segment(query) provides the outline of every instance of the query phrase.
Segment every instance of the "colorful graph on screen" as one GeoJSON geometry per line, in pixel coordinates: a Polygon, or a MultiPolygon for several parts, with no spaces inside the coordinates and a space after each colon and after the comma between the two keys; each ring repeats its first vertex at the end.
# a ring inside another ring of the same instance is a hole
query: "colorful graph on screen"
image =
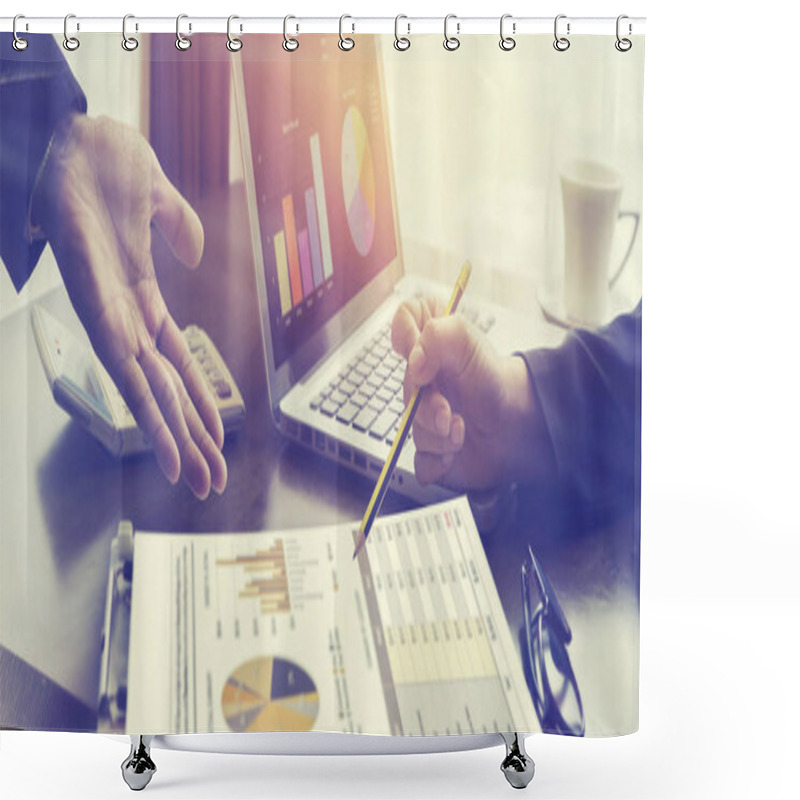
{"type": "Polygon", "coordinates": [[[237,667],[229,676],[223,688],[221,700],[223,713],[229,727],[236,732],[277,731],[307,731],[313,728],[319,709],[319,696],[317,688],[312,679],[305,670],[289,660],[277,657],[257,657],[237,667]]]}
{"type": "Polygon", "coordinates": [[[344,201],[350,233],[357,252],[362,256],[366,256],[372,246],[376,224],[376,201],[375,174],[367,130],[363,117],[357,107],[350,105],[345,114],[342,132],[342,145],[341,158],[344,201]]]}
{"type": "Polygon", "coordinates": [[[309,139],[313,183],[302,191],[296,205],[294,195],[290,193],[281,197],[281,206],[283,226],[273,237],[281,310],[281,314],[285,316],[313,294],[333,273],[333,263],[327,210],[325,204],[325,190],[319,134],[314,132],[309,139]]]}

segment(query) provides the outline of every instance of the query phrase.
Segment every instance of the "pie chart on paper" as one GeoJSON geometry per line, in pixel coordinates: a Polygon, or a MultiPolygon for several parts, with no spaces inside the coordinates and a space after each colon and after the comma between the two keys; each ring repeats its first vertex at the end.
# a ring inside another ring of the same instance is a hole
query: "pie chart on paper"
{"type": "Polygon", "coordinates": [[[342,132],[342,182],[345,206],[350,233],[357,252],[362,256],[366,256],[372,246],[375,230],[375,175],[367,129],[362,115],[356,106],[350,106],[345,114],[342,132]]]}
{"type": "Polygon", "coordinates": [[[227,679],[222,692],[222,710],[230,729],[236,732],[307,731],[313,728],[319,709],[319,697],[316,686],[308,673],[296,664],[286,659],[275,657],[259,657],[246,662],[235,669],[227,679]]]}

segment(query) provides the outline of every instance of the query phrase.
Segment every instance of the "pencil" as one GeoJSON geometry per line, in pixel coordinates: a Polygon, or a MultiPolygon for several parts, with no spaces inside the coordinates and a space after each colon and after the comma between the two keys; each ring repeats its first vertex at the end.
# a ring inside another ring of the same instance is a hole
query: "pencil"
{"type": "MultiPolygon", "coordinates": [[[[422,389],[418,387],[413,394],[404,412],[397,432],[360,525],[353,557],[355,559],[364,544],[382,504],[403,446],[410,431],[414,417],[420,402],[422,389]]],[[[455,313],[466,288],[471,272],[471,265],[468,260],[463,263],[449,302],[445,312],[445,317],[455,313]]]]}

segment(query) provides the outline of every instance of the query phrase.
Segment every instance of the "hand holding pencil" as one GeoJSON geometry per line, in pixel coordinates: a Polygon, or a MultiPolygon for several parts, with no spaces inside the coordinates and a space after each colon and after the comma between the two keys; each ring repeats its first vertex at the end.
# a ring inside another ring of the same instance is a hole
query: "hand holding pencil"
{"type": "MultiPolygon", "coordinates": [[[[397,433],[381,472],[361,523],[354,553],[354,559],[364,544],[390,484],[392,475],[403,446],[409,433],[422,397],[422,387],[417,387],[409,397],[405,396],[406,409],[401,418],[397,433]]],[[[468,283],[471,271],[471,264],[466,260],[462,266],[445,313],[448,317],[456,311],[468,283]]]]}

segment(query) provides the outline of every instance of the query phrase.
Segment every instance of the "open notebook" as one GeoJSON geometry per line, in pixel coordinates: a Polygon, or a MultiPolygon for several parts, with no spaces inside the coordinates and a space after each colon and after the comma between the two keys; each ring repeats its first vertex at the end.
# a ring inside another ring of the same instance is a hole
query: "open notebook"
{"type": "Polygon", "coordinates": [[[540,730],[522,669],[466,497],[378,520],[358,559],[352,558],[357,523],[273,532],[206,534],[134,533],[124,522],[113,544],[100,708],[106,729],[135,733],[192,733],[314,730],[387,735],[437,735],[540,730]]]}

